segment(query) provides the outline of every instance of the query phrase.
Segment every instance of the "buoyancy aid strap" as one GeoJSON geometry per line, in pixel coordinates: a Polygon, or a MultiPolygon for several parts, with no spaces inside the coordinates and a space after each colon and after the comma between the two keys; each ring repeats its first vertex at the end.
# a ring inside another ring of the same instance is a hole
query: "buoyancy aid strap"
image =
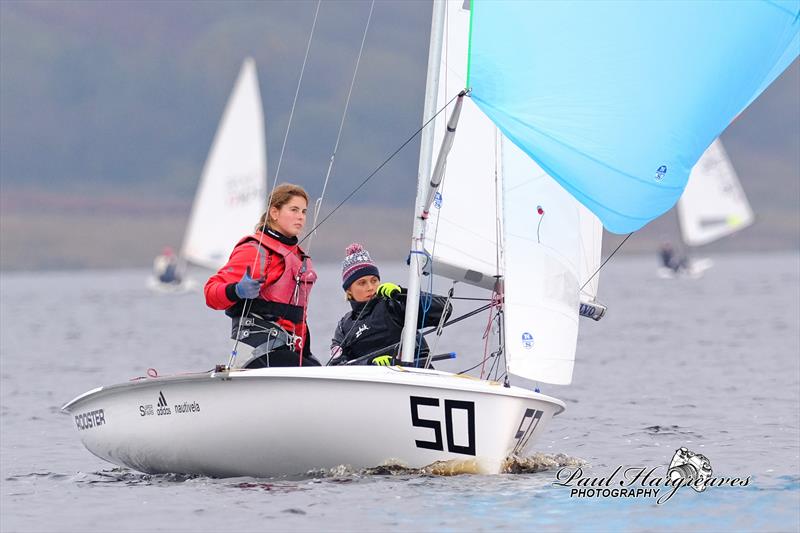
{"type": "Polygon", "coordinates": [[[259,269],[256,273],[260,273],[260,277],[266,278],[267,272],[269,265],[269,261],[271,257],[268,249],[267,249],[257,241],[253,240],[249,240],[244,243],[255,247],[259,264],[259,269]]]}
{"type": "MultiPolygon", "coordinates": [[[[303,319],[304,313],[303,307],[290,304],[268,301],[261,299],[248,300],[249,303],[247,316],[255,314],[260,315],[270,320],[274,320],[281,317],[296,324],[300,324],[303,319]]],[[[234,327],[238,327],[239,320],[244,302],[240,302],[225,311],[225,314],[234,320],[234,327]]]]}
{"type": "Polygon", "coordinates": [[[271,258],[270,249],[283,256],[285,255],[285,251],[279,247],[266,245],[265,241],[271,244],[277,244],[285,248],[280,242],[262,233],[258,233],[254,235],[249,235],[239,240],[236,246],[247,244],[256,248],[257,257],[259,262],[261,277],[266,278],[268,268],[270,264],[271,258]]]}
{"type": "Polygon", "coordinates": [[[302,366],[303,361],[302,357],[304,341],[306,334],[306,326],[308,306],[308,288],[303,284],[301,284],[301,279],[307,269],[307,264],[308,256],[301,252],[301,258],[302,264],[301,269],[296,278],[296,291],[305,291],[302,300],[304,302],[302,316],[302,320],[299,326],[300,328],[300,335],[295,337],[295,342],[296,350],[301,356],[299,360],[299,366],[302,366]]]}
{"type": "Polygon", "coordinates": [[[268,315],[272,315],[278,317],[282,317],[291,322],[299,325],[303,319],[304,310],[301,306],[276,302],[266,301],[260,301],[259,310],[268,315]]]}

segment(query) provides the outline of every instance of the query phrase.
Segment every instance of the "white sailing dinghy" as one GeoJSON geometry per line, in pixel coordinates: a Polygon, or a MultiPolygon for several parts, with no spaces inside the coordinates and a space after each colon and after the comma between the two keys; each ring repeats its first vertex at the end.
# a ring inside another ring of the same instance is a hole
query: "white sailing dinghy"
{"type": "MultiPolygon", "coordinates": [[[[579,10],[557,3],[434,1],[424,118],[426,122],[457,91],[469,86],[472,101],[460,99],[446,128],[441,119],[423,130],[416,215],[410,256],[409,301],[417,296],[423,270],[492,290],[502,324],[500,349],[510,374],[545,383],[571,382],[579,313],[600,318],[593,301],[599,242],[595,214],[608,229],[622,233],[635,230],[671,207],[685,185],[690,168],[721,130],[786,67],[794,55],[784,54],[797,35],[797,12],[774,14],[770,4],[745,4],[749,16],[736,15],[737,27],[719,3],[645,4],[633,12],[619,3],[587,3],[579,10]],[[647,69],[669,58],[676,74],[656,84],[647,69]],[[733,40],[739,62],[732,67],[719,60],[719,45],[733,40]],[[711,100],[725,104],[709,116],[685,112],[711,100]],[[645,39],[659,23],[665,35],[686,33],[686,39],[645,39]],[[617,72],[588,53],[600,49],[625,72],[617,72]],[[570,19],[581,46],[563,39],[565,21],[570,19]],[[656,129],[642,122],[643,106],[659,114],[656,129]],[[463,113],[464,139],[452,140],[460,109],[463,113]],[[682,30],[688,20],[700,19],[707,31],[682,30]],[[433,167],[432,145],[439,138],[443,148],[433,167]],[[653,47],[665,57],[643,55],[642,46],[653,47]],[[734,86],[733,98],[709,98],[734,86]],[[481,201],[470,217],[464,201],[481,201]],[[470,34],[469,63],[464,58],[467,28],[470,34]],[[708,73],[706,77],[681,76],[686,71],[708,73]],[[626,94],[618,79],[634,82],[626,94]],[[443,156],[452,144],[453,154],[445,166],[443,156]],[[756,73],[741,62],[765,66],[756,73]],[[523,156],[532,155],[547,175],[523,156]],[[592,210],[591,216],[573,198],[592,210]]],[[[408,304],[401,366],[232,369],[222,366],[213,372],[144,379],[89,391],[65,405],[86,448],[112,463],[151,473],[174,472],[221,476],[290,474],[345,464],[358,468],[392,462],[418,468],[440,460],[469,464],[478,472],[498,472],[509,455],[524,455],[552,418],[564,410],[563,402],[528,388],[413,367],[417,304],[408,304]]]]}
{"type": "MultiPolygon", "coordinates": [[[[282,368],[222,371],[142,380],[96,389],[76,398],[62,408],[74,416],[82,441],[92,453],[115,464],[150,473],[167,472],[197,473],[219,476],[294,474],[344,464],[366,468],[390,462],[419,468],[440,461],[456,461],[467,471],[500,472],[504,460],[513,454],[523,455],[551,418],[565,409],[562,401],[529,389],[437,371],[401,366],[391,367],[282,368]]],[[[469,11],[460,9],[461,2],[452,2],[446,34],[460,47],[444,46],[446,3],[436,3],[427,88],[426,120],[446,101],[445,87],[437,82],[441,74],[454,68],[459,78],[450,88],[464,87],[469,11]]],[[[570,375],[577,333],[579,233],[573,223],[569,255],[575,265],[552,260],[556,277],[569,275],[572,284],[549,302],[566,315],[570,333],[564,341],[570,375]]],[[[437,257],[444,269],[452,266],[458,273],[451,278],[470,282],[479,271],[484,278],[475,284],[493,289],[496,274],[505,270],[496,263],[494,203],[485,223],[491,226],[491,241],[480,255],[482,265],[474,267],[462,259],[463,249],[437,257]]],[[[486,158],[493,157],[497,129],[468,101],[464,113],[479,123],[464,122],[465,142],[476,144],[486,158]]],[[[434,128],[424,130],[419,176],[430,176],[433,139],[440,140],[446,128],[444,115],[434,128]]],[[[525,174],[539,184],[547,176],[510,144],[506,148],[520,167],[515,174],[519,182],[525,174]]],[[[538,186],[551,189],[568,207],[563,217],[577,222],[579,212],[593,216],[552,183],[538,186]]],[[[497,162],[493,160],[469,181],[487,183],[487,190],[494,191],[497,162]]],[[[454,167],[470,166],[471,151],[459,138],[458,150],[449,160],[454,167]]],[[[469,194],[451,202],[449,196],[444,205],[454,205],[454,220],[468,216],[469,194]]],[[[553,214],[554,224],[545,224],[541,236],[549,243],[558,215],[553,214]]],[[[599,222],[591,253],[599,260],[599,222]]],[[[453,189],[466,190],[470,183],[453,183],[453,189]]],[[[557,382],[569,382],[564,368],[557,382]]]]}
{"type": "Polygon", "coordinates": [[[177,273],[181,283],[162,283],[152,275],[148,282],[149,287],[160,292],[180,292],[192,289],[197,283],[187,277],[188,264],[215,271],[224,265],[230,253],[231,244],[250,232],[265,208],[266,174],[267,163],[263,111],[255,63],[252,58],[245,58],[219,125],[200,179],[178,258],[177,273]]]}
{"type": "MultiPolygon", "coordinates": [[[[735,233],[751,225],[754,220],[754,215],[735,170],[726,152],[720,139],[716,139],[706,151],[693,169],[686,188],[676,206],[681,236],[686,253],[690,247],[698,247],[735,233]]],[[[713,261],[709,258],[690,258],[685,268],[678,271],[665,267],[660,267],[657,272],[658,276],[666,279],[681,276],[695,278],[702,276],[704,272],[713,266],[713,261]]]]}

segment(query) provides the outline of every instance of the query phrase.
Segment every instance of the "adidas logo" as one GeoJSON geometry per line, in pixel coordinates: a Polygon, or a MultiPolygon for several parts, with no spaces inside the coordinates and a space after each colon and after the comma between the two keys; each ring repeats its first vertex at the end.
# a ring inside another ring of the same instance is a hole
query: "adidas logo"
{"type": "Polygon", "coordinates": [[[157,408],[156,412],[158,416],[165,415],[171,415],[172,411],[168,405],[164,395],[162,391],[159,391],[159,395],[157,404],[157,408]]]}

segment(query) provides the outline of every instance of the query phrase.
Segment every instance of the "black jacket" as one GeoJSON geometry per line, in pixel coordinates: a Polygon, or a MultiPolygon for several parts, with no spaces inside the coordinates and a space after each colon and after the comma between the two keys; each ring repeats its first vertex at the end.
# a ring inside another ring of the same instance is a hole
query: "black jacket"
{"type": "MultiPolygon", "coordinates": [[[[400,342],[405,314],[407,289],[402,289],[400,293],[390,299],[377,296],[367,302],[350,302],[352,311],[341,318],[335,331],[331,346],[331,352],[334,357],[342,356],[349,361],[378,350],[387,349],[374,355],[390,354],[394,356],[398,355],[397,344],[400,342]]],[[[429,293],[422,293],[421,297],[417,328],[437,326],[445,310],[446,297],[433,295],[430,307],[425,315],[423,324],[423,304],[429,293]]],[[[427,353],[427,344],[419,334],[417,343],[422,345],[423,353],[427,353]]],[[[448,305],[445,321],[452,311],[452,307],[448,305]]]]}

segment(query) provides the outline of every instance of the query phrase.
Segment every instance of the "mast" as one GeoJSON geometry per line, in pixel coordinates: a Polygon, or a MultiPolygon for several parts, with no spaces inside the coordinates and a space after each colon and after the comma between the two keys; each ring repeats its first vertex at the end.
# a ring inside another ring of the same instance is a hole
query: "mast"
{"type": "MultiPolygon", "coordinates": [[[[413,363],[415,354],[421,271],[424,264],[421,257],[424,252],[424,239],[425,221],[422,214],[427,207],[425,203],[427,195],[427,180],[430,175],[433,145],[433,128],[428,127],[422,131],[418,176],[417,192],[414,211],[415,215],[411,241],[407,295],[402,343],[401,362],[413,363]]],[[[432,18],[425,100],[423,111],[423,123],[428,122],[435,112],[439,81],[439,59],[441,55],[446,4],[445,0],[433,0],[432,18]]]]}

